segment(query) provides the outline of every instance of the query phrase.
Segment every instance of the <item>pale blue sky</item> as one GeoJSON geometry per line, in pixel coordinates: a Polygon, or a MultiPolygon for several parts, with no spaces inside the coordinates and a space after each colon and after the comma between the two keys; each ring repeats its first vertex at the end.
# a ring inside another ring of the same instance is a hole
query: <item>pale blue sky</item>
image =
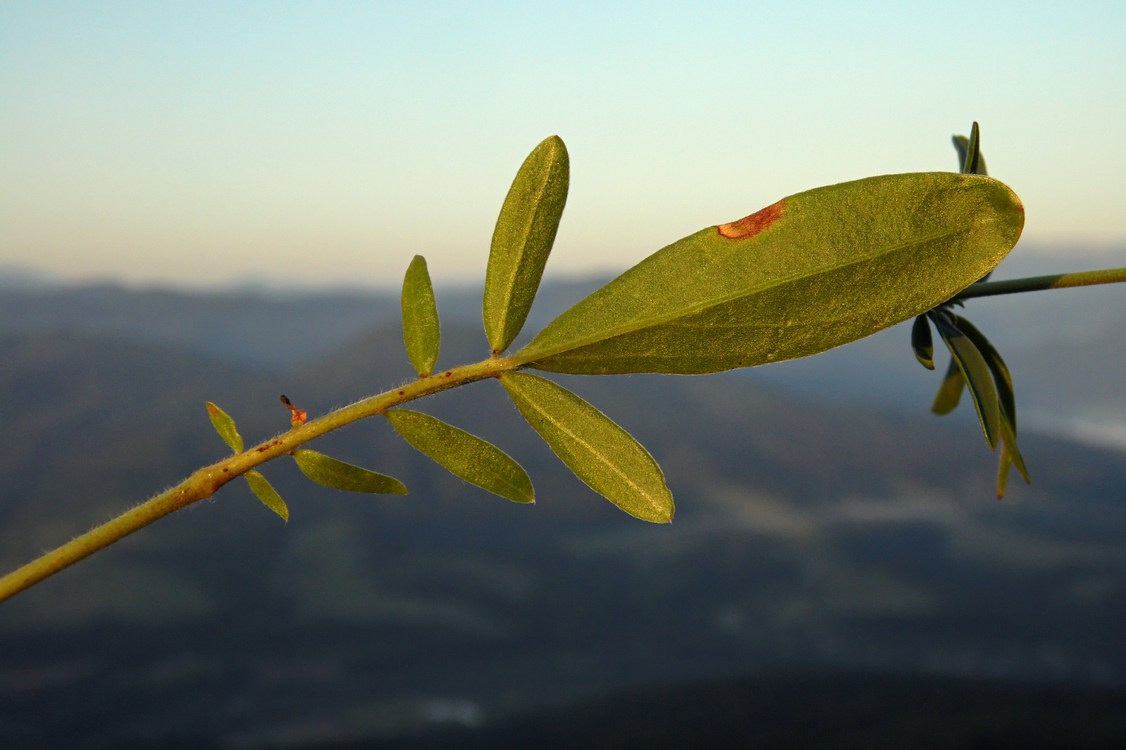
{"type": "Polygon", "coordinates": [[[482,278],[494,219],[512,176],[528,150],[550,133],[562,135],[572,155],[571,197],[548,272],[557,275],[624,268],[670,241],[710,224],[733,220],[793,192],[875,173],[954,169],[950,135],[980,120],[990,173],[1016,188],[1029,212],[1022,252],[1043,252],[1062,243],[1100,247],[1120,266],[1126,237],[1126,10],[1124,2],[615,3],[441,2],[9,2],[0,3],[0,264],[30,265],[77,279],[109,276],[140,283],[196,285],[251,279],[396,285],[413,254],[424,254],[436,279],[482,278]]]}

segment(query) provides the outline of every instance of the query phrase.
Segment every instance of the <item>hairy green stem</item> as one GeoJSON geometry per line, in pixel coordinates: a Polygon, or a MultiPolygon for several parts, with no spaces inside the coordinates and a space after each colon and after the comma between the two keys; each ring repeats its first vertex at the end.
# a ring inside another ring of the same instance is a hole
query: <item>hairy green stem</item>
{"type": "Polygon", "coordinates": [[[365,418],[384,413],[388,409],[444,390],[491,377],[516,367],[512,360],[505,358],[492,358],[434,374],[341,408],[274,437],[244,451],[196,471],[180,483],[0,578],[0,602],[5,600],[105,547],[146,526],[191,504],[211,497],[226,483],[261,464],[291,452],[303,444],[334,430],[365,418]]]}
{"type": "Polygon", "coordinates": [[[972,285],[956,295],[953,299],[958,300],[997,295],[1054,289],[1117,283],[1126,283],[1126,267],[1093,271],[1058,274],[997,281],[980,282],[972,285]]]}

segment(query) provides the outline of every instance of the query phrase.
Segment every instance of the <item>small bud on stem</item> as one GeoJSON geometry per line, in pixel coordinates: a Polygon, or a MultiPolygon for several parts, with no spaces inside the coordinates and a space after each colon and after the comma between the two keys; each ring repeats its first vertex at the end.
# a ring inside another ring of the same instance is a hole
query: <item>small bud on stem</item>
{"type": "Polygon", "coordinates": [[[296,408],[285,394],[281,394],[280,400],[291,412],[291,426],[296,427],[306,424],[307,419],[307,414],[306,410],[296,408]]]}

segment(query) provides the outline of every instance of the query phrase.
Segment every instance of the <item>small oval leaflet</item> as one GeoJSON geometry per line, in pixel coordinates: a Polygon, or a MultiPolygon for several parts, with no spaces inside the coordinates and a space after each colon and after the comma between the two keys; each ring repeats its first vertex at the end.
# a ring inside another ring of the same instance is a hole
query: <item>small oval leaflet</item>
{"type": "Polygon", "coordinates": [[[222,440],[231,448],[234,453],[241,453],[244,449],[243,440],[237,429],[235,421],[223,410],[212,402],[207,402],[206,406],[210,420],[222,440]]]}
{"type": "Polygon", "coordinates": [[[442,466],[456,476],[472,484],[513,502],[534,503],[534,490],[530,477],[518,463],[501,450],[485,440],[424,413],[401,409],[395,409],[384,413],[392,426],[410,445],[442,466]]]}
{"type": "Polygon", "coordinates": [[[402,287],[401,304],[404,343],[409,360],[420,376],[425,377],[430,375],[436,364],[440,347],[440,326],[434,293],[426,262],[422,255],[416,255],[408,267],[402,287]]]}
{"type": "Polygon", "coordinates": [[[670,522],[674,514],[673,498],[658,464],[644,447],[626,431],[585,400],[554,382],[535,375],[517,372],[505,372],[499,378],[518,410],[567,467],[594,491],[604,496],[624,511],[643,520],[661,523],[670,522]]]}
{"type": "Polygon", "coordinates": [[[397,479],[350,464],[309,449],[297,449],[292,454],[298,467],[310,480],[327,487],[346,491],[379,494],[407,494],[407,488],[397,479]]]}
{"type": "Polygon", "coordinates": [[[540,143],[523,162],[504,201],[494,231],[487,268],[483,301],[483,321],[487,338],[494,353],[498,354],[506,349],[522,328],[532,304],[554,241],[566,201],[569,184],[569,157],[563,141],[557,136],[551,136],[540,143]]]}
{"type": "Polygon", "coordinates": [[[254,470],[245,472],[244,477],[253,492],[264,505],[287,522],[289,517],[288,507],[284,501],[262,474],[254,470]]]}

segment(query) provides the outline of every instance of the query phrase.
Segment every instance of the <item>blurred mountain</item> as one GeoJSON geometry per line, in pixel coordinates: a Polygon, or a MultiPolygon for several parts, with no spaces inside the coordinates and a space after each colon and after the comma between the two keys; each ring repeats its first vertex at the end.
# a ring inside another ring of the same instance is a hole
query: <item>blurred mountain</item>
{"type": "MultiPolygon", "coordinates": [[[[192,292],[169,289],[131,289],[110,283],[77,286],[17,283],[24,275],[14,275],[0,286],[0,334],[67,332],[91,333],[168,346],[241,364],[286,367],[301,357],[329,352],[377,321],[396,321],[400,313],[399,294],[379,291],[311,292],[280,290],[192,292]]],[[[531,331],[605,281],[590,279],[555,284],[542,290],[529,323],[531,331]]],[[[443,320],[479,323],[481,316],[480,291],[463,288],[440,290],[439,303],[443,320]]]]}
{"type": "MultiPolygon", "coordinates": [[[[448,729],[501,731],[575,710],[584,715],[658,685],[704,697],[716,680],[780,670],[888,673],[992,681],[1018,711],[1035,712],[1045,683],[1105,716],[1121,715],[1126,656],[1120,625],[1126,616],[1126,453],[1033,433],[1021,439],[1035,484],[1013,484],[1005,503],[992,500],[993,460],[968,414],[950,421],[925,414],[938,375],[918,369],[927,393],[911,411],[820,392],[816,401],[764,374],[806,361],[711,377],[560,378],[636,435],[662,464],[679,505],[675,523],[656,527],[628,518],[575,480],[519,418],[495,382],[478,383],[428,399],[419,407],[491,440],[522,462],[537,484],[536,506],[516,506],[465,485],[411,450],[380,420],[356,425],[324,438],[320,450],[401,478],[411,490],[407,497],[350,496],[311,485],[284,461],[263,470],[290,504],[291,521],[284,525],[236,483],[0,606],[0,734],[7,747],[286,747],[373,742],[425,742],[448,729]]],[[[0,565],[11,568],[227,453],[208,423],[203,403],[213,399],[235,417],[249,442],[288,427],[279,392],[315,414],[411,378],[396,319],[360,311],[396,310],[394,298],[243,299],[103,289],[0,296],[0,418],[0,565]]],[[[472,295],[444,295],[443,366],[478,359],[485,347],[472,295]]],[[[843,367],[831,352],[823,382],[865,378],[864,364],[843,367]]],[[[1075,336],[1072,359],[1116,347],[1097,335],[1090,346],[1075,336]]],[[[662,703],[670,720],[698,717],[680,699],[662,703]]],[[[1101,383],[1123,383],[1121,366],[1101,372],[1101,383]]],[[[585,283],[550,296],[562,307],[585,283]]],[[[897,354],[917,368],[902,336],[897,354]]]]}
{"type": "MultiPolygon", "coordinates": [[[[372,291],[303,293],[292,289],[234,290],[200,293],[161,289],[131,290],[110,284],[88,286],[36,285],[0,284],[0,333],[51,332],[85,332],[174,347],[235,364],[286,368],[303,359],[325,355],[379,321],[398,321],[399,293],[372,291]]],[[[1108,373],[1121,372],[1126,349],[1121,342],[1121,322],[1126,319],[1126,296],[1118,285],[973,300],[963,312],[994,342],[1013,370],[1023,428],[1126,449],[1126,393],[1108,373]]],[[[945,352],[939,352],[939,372],[929,374],[917,365],[909,348],[909,324],[905,324],[817,357],[743,371],[752,382],[765,383],[806,401],[926,413],[943,373],[945,352]]],[[[1104,256],[1059,251],[1060,261],[1044,251],[1005,260],[996,278],[1040,275],[1109,265],[1104,256]]],[[[521,341],[607,280],[590,278],[547,284],[537,298],[521,341]]],[[[438,289],[439,311],[444,322],[480,327],[480,289],[467,287],[438,289]]],[[[478,350],[470,351],[466,360],[479,358],[478,350]]]]}
{"type": "MultiPolygon", "coordinates": [[[[645,748],[649,750],[762,747],[778,750],[834,749],[895,750],[926,747],[1011,749],[1054,748],[1118,749],[1126,732],[1126,691],[1038,685],[1016,685],[998,680],[880,673],[807,673],[769,672],[750,678],[719,678],[645,687],[481,727],[448,726],[418,737],[378,744],[379,748],[402,750],[533,748],[540,750],[589,750],[593,748],[645,748]]],[[[373,747],[367,743],[332,743],[331,750],[356,750],[373,747]]]]}
{"type": "Polygon", "coordinates": [[[23,265],[7,264],[0,264],[0,289],[17,289],[25,291],[45,289],[57,285],[58,280],[51,275],[23,265]]]}

